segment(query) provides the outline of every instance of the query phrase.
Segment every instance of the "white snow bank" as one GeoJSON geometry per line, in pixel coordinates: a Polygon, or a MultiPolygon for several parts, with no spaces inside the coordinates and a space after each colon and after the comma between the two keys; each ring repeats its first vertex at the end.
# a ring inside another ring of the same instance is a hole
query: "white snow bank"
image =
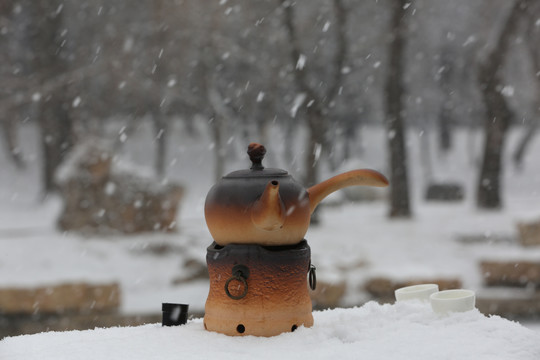
{"type": "Polygon", "coordinates": [[[65,359],[193,359],[331,359],[417,359],[464,359],[485,360],[504,359],[535,360],[540,358],[540,335],[518,324],[496,316],[486,317],[476,310],[442,316],[433,313],[428,303],[411,301],[394,305],[382,305],[371,302],[359,308],[330,310],[314,313],[315,325],[311,328],[299,328],[293,333],[286,333],[272,338],[244,337],[230,337],[204,330],[202,319],[191,320],[186,326],[164,328],[157,324],[128,328],[119,328],[37,334],[6,338],[0,342],[0,357],[7,360],[28,359],[52,360],[65,359]]]}

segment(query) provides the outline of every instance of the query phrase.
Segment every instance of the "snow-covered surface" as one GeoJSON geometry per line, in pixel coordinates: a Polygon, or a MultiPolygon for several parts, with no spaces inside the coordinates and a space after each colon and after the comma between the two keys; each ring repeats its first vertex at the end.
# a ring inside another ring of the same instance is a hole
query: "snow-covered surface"
{"type": "MultiPolygon", "coordinates": [[[[344,306],[361,305],[367,298],[360,285],[369,277],[384,275],[397,279],[445,277],[459,277],[465,286],[482,295],[482,282],[478,259],[540,259],[540,248],[523,248],[516,243],[516,222],[540,218],[540,140],[533,141],[525,159],[525,167],[520,173],[507,163],[504,176],[504,210],[489,212],[477,210],[474,205],[475,184],[478,172],[476,164],[482,144],[481,135],[459,130],[452,153],[440,156],[432,150],[433,164],[431,172],[426,171],[420,160],[420,141],[427,133],[410,131],[408,143],[414,217],[410,220],[388,220],[386,202],[355,203],[343,202],[338,206],[327,206],[322,209],[320,226],[310,226],[307,237],[320,281],[349,280],[344,306]],[[428,203],[421,199],[426,186],[431,180],[453,180],[465,186],[466,199],[459,203],[428,203]],[[486,236],[485,241],[466,243],[458,241],[460,236],[486,236]]],[[[39,157],[37,134],[32,126],[23,127],[20,137],[22,151],[28,163],[26,170],[16,171],[0,151],[0,163],[5,171],[0,172],[0,286],[42,286],[70,281],[105,282],[119,282],[122,290],[122,313],[159,313],[162,302],[189,303],[191,312],[202,312],[208,289],[207,281],[202,280],[174,285],[174,281],[188,276],[183,265],[194,258],[204,265],[207,246],[212,242],[204,220],[203,209],[206,193],[214,182],[213,167],[213,145],[206,135],[203,123],[198,136],[188,135],[182,127],[171,127],[168,163],[168,180],[182,183],[187,191],[180,210],[178,234],[147,234],[127,237],[115,236],[84,237],[73,233],[61,233],[54,227],[62,202],[54,197],[39,202],[39,157]],[[160,247],[170,249],[162,253],[154,250],[160,247]]],[[[362,131],[362,149],[358,148],[358,157],[365,166],[385,172],[385,138],[383,129],[367,128],[362,131]]],[[[126,140],[123,156],[136,164],[152,166],[154,139],[149,131],[143,129],[126,140]]],[[[282,134],[276,133],[268,145],[267,166],[286,168],[298,180],[299,157],[287,162],[283,155],[282,134]]],[[[228,150],[239,155],[226,163],[226,172],[247,167],[244,141],[232,138],[228,150]]],[[[337,192],[327,203],[335,203],[342,196],[337,192]]],[[[513,131],[509,143],[514,143],[518,133],[513,131]]],[[[322,178],[333,174],[324,168],[322,178]]],[[[511,152],[506,150],[506,159],[510,158],[511,152]]],[[[377,189],[383,197],[385,190],[377,189]]]]}
{"type": "Polygon", "coordinates": [[[105,359],[162,359],[219,359],[223,360],[260,359],[392,359],[422,359],[521,360],[536,360],[540,358],[540,335],[518,324],[499,317],[486,317],[475,310],[443,316],[434,314],[427,302],[412,301],[383,306],[371,301],[360,308],[331,310],[314,313],[315,325],[311,328],[300,328],[293,332],[269,338],[252,337],[230,337],[204,330],[202,319],[190,320],[187,325],[176,327],[162,327],[158,324],[127,328],[100,329],[59,333],[46,333],[8,338],[0,341],[0,354],[2,359],[10,360],[105,359]]]}

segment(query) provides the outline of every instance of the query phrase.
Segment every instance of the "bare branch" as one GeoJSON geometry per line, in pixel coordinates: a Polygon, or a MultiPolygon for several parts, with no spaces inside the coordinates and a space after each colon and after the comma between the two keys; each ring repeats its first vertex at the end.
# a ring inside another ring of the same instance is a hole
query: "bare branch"
{"type": "Polygon", "coordinates": [[[346,24],[347,17],[346,14],[346,10],[341,0],[333,0],[337,29],[336,33],[337,41],[337,49],[334,60],[334,76],[332,76],[333,81],[329,87],[327,94],[328,101],[333,101],[337,95],[341,86],[343,75],[343,68],[347,53],[346,24]]]}
{"type": "MultiPolygon", "coordinates": [[[[288,0],[281,0],[282,6],[284,10],[284,22],[291,45],[290,50],[291,63],[296,65],[301,56],[300,43],[294,24],[294,7],[288,0]]],[[[314,100],[318,103],[320,100],[316,92],[308,85],[306,69],[306,66],[295,66],[294,74],[297,85],[301,92],[305,92],[309,100],[314,100]]]]}
{"type": "MultiPolygon", "coordinates": [[[[314,100],[318,104],[323,102],[324,98],[328,102],[333,101],[337,95],[341,85],[343,74],[342,70],[346,57],[347,52],[346,23],[347,18],[346,11],[341,0],[333,0],[333,8],[335,14],[337,49],[334,55],[333,68],[333,75],[330,80],[327,92],[321,96],[310,86],[307,80],[307,66],[296,66],[294,72],[295,79],[299,89],[307,95],[306,101],[314,100]]],[[[284,21],[291,44],[290,49],[290,55],[292,64],[296,64],[302,55],[301,50],[300,41],[294,25],[294,7],[288,0],[281,0],[282,6],[284,10],[284,21]]]]}

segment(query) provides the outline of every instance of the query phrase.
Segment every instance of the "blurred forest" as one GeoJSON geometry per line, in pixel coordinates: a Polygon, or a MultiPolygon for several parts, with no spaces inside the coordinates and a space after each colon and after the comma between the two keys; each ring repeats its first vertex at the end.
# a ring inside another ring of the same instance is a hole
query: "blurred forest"
{"type": "Polygon", "coordinates": [[[38,124],[44,164],[42,178],[44,192],[54,191],[54,172],[70,149],[89,135],[115,138],[119,146],[140,121],[152,122],[155,136],[155,173],[166,176],[165,158],[168,130],[174,122],[184,122],[186,131],[195,131],[195,122],[204,121],[214,143],[216,176],[221,176],[228,156],[233,152],[229,139],[233,135],[246,144],[255,138],[264,144],[270,125],[284,128],[284,148],[291,154],[299,126],[309,130],[305,145],[304,182],[308,185],[316,183],[321,160],[334,169],[350,156],[357,134],[366,123],[387,128],[391,185],[390,216],[405,217],[411,216],[408,194],[406,128],[438,133],[438,152],[451,150],[453,130],[460,127],[478,128],[485,132],[485,145],[478,174],[477,203],[480,208],[501,208],[501,153],[509,126],[520,126],[523,136],[513,153],[518,166],[538,128],[540,111],[540,38],[540,2],[532,0],[374,0],[364,1],[342,0],[170,0],[139,1],[113,0],[3,0],[0,4],[0,119],[3,147],[18,167],[26,166],[17,139],[18,127],[27,122],[38,124]],[[122,130],[108,135],[106,126],[111,121],[122,122],[122,130]]]}

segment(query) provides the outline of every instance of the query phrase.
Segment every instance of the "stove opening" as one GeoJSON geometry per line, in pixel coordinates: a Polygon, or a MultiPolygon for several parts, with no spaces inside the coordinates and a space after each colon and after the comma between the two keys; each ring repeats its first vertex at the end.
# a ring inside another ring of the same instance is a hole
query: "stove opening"
{"type": "Polygon", "coordinates": [[[243,324],[239,324],[236,329],[238,333],[244,333],[245,331],[245,326],[243,324]]]}

